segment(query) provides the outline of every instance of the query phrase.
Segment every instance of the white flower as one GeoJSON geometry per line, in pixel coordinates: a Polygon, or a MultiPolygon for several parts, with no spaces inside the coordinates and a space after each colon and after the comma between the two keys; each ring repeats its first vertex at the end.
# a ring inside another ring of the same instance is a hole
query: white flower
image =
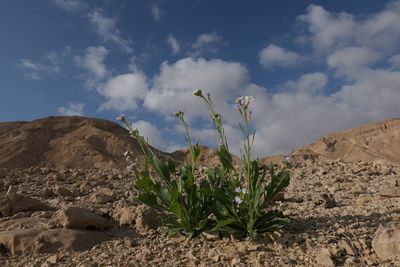
{"type": "Polygon", "coordinates": [[[240,205],[242,201],[242,199],[238,196],[237,195],[234,199],[236,203],[240,205]]]}
{"type": "Polygon", "coordinates": [[[288,162],[288,163],[292,161],[292,160],[289,156],[285,156],[284,160],[282,161],[287,162],[288,162]]]}
{"type": "Polygon", "coordinates": [[[235,102],[236,103],[238,108],[242,108],[247,109],[250,104],[254,101],[254,97],[252,96],[243,96],[238,98],[237,98],[235,102]]]}
{"type": "Polygon", "coordinates": [[[125,116],[122,114],[120,115],[116,118],[119,122],[120,121],[124,123],[125,122],[126,122],[125,116]]]}
{"type": "Polygon", "coordinates": [[[136,164],[137,163],[134,163],[128,166],[126,167],[128,168],[126,168],[128,172],[132,172],[133,171],[136,164]]]}
{"type": "Polygon", "coordinates": [[[236,194],[237,193],[241,193],[241,189],[242,188],[238,187],[236,188],[235,189],[236,194]]]}
{"type": "Polygon", "coordinates": [[[247,194],[247,191],[244,187],[241,192],[244,194],[247,194]]]}

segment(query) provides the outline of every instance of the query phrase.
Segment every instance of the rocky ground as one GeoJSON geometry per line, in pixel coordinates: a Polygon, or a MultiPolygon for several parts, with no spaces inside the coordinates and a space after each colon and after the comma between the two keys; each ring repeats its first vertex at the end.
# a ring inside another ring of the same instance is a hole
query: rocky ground
{"type": "Polygon", "coordinates": [[[289,228],[283,231],[271,233],[259,241],[239,240],[234,237],[220,237],[210,234],[204,234],[191,240],[181,237],[166,237],[159,232],[156,223],[157,216],[153,211],[134,202],[131,176],[124,171],[114,170],[86,170],[35,168],[20,170],[0,169],[0,266],[235,266],[400,266],[400,168],[384,162],[364,163],[345,163],[340,160],[319,162],[304,161],[291,169],[291,182],[284,194],[274,206],[292,217],[292,222],[289,228]]]}

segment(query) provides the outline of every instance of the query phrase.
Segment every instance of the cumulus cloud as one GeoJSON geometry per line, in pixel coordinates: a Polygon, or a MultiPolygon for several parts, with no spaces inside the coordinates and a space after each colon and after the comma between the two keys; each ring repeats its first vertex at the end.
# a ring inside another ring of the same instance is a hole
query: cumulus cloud
{"type": "Polygon", "coordinates": [[[116,26],[117,18],[109,17],[97,10],[96,10],[89,13],[88,17],[90,22],[94,28],[97,34],[102,38],[104,42],[110,42],[115,44],[119,46],[124,52],[129,53],[133,52],[131,45],[132,41],[128,39],[123,38],[120,31],[116,26]]]}
{"type": "Polygon", "coordinates": [[[300,64],[304,59],[300,54],[290,51],[275,45],[271,44],[266,47],[259,52],[259,63],[265,68],[269,69],[275,67],[294,67],[300,64]]]}
{"type": "MultiPolygon", "coordinates": [[[[223,116],[225,130],[233,152],[239,155],[242,136],[237,125],[239,117],[233,103],[236,97],[243,95],[254,95],[253,114],[253,126],[257,129],[254,151],[256,156],[262,156],[278,153],[286,153],[300,145],[308,143],[323,135],[373,121],[400,116],[398,105],[400,98],[399,48],[393,45],[400,35],[393,23],[397,21],[398,2],[394,2],[382,11],[374,14],[359,16],[346,13],[332,13],[319,6],[313,5],[299,19],[306,32],[302,37],[306,41],[301,45],[308,46],[309,56],[316,56],[317,60],[312,62],[314,71],[301,74],[275,88],[268,88],[252,83],[247,67],[239,62],[226,61],[218,59],[184,58],[174,62],[165,62],[161,64],[159,72],[149,80],[140,72],[126,75],[138,75],[128,88],[143,88],[138,91],[116,89],[126,87],[117,82],[109,82],[102,93],[108,100],[108,108],[118,109],[132,107],[137,108],[143,102],[143,108],[157,115],[166,117],[178,110],[183,110],[190,122],[194,126],[193,137],[200,137],[207,143],[214,145],[218,143],[210,125],[206,107],[200,99],[192,95],[193,89],[198,88],[211,93],[217,109],[223,116]]],[[[304,61],[304,56],[271,44],[259,53],[260,63],[265,67],[293,67],[304,61]]],[[[157,140],[162,139],[165,129],[156,130],[148,126],[140,126],[157,140]]],[[[175,130],[179,132],[183,129],[176,126],[175,130]]]]}
{"type": "Polygon", "coordinates": [[[293,93],[302,92],[313,94],[315,94],[322,93],[324,88],[327,84],[328,83],[328,79],[326,75],[324,73],[320,72],[314,72],[316,73],[311,73],[302,75],[298,80],[294,81],[287,81],[282,87],[283,90],[293,92],[293,93]]]}
{"type": "Polygon", "coordinates": [[[76,115],[77,116],[81,116],[83,115],[83,111],[85,104],[83,103],[67,103],[69,104],[65,107],[61,106],[58,110],[59,113],[66,116],[72,116],[76,115]]]}
{"type": "Polygon", "coordinates": [[[344,76],[348,77],[352,77],[356,76],[359,72],[364,70],[372,64],[377,62],[381,58],[381,54],[377,52],[364,47],[357,47],[351,46],[339,50],[335,52],[327,57],[327,63],[329,67],[336,69],[337,73],[344,76]]]}
{"type": "Polygon", "coordinates": [[[86,48],[84,55],[75,57],[75,61],[81,68],[85,69],[88,73],[85,77],[86,86],[90,88],[99,86],[99,84],[104,79],[109,76],[109,72],[106,67],[104,61],[108,53],[108,51],[105,47],[101,46],[97,46],[95,47],[90,47],[86,48]]]}
{"type": "Polygon", "coordinates": [[[223,39],[224,38],[215,32],[210,32],[212,33],[205,33],[198,35],[197,39],[196,40],[192,45],[192,46],[194,50],[193,55],[197,56],[205,52],[209,52],[214,53],[218,52],[218,48],[221,43],[222,43],[223,39]]]}
{"type": "Polygon", "coordinates": [[[140,131],[141,134],[148,142],[152,146],[167,152],[172,152],[183,148],[182,146],[175,142],[174,141],[165,139],[163,136],[162,130],[161,130],[155,125],[147,121],[141,120],[132,123],[132,126],[140,131]]]}
{"type": "Polygon", "coordinates": [[[200,58],[196,59],[188,57],[171,64],[165,61],[161,66],[159,74],[154,77],[153,82],[153,86],[146,96],[144,104],[149,110],[161,112],[165,114],[169,114],[182,109],[190,117],[197,115],[205,117],[207,114],[204,104],[197,98],[193,96],[193,90],[197,88],[202,88],[211,93],[216,101],[218,101],[218,109],[222,111],[230,111],[230,104],[219,100],[226,99],[226,95],[235,95],[242,90],[242,86],[247,85],[248,74],[248,70],[240,63],[225,61],[217,59],[207,60],[200,58]]]}
{"type": "Polygon", "coordinates": [[[156,21],[160,21],[163,16],[164,16],[165,12],[160,6],[156,4],[152,4],[150,7],[151,14],[154,20],[156,21]]]}
{"type": "Polygon", "coordinates": [[[121,111],[131,111],[135,110],[138,106],[138,100],[143,99],[146,95],[148,90],[148,86],[145,75],[141,73],[131,73],[129,74],[124,74],[113,77],[109,80],[98,90],[100,94],[106,98],[106,102],[100,106],[100,110],[106,110],[111,109],[121,111]]]}
{"type": "Polygon", "coordinates": [[[400,1],[393,1],[381,11],[377,13],[362,17],[355,17],[354,15],[343,12],[337,13],[329,12],[322,7],[317,5],[310,5],[306,14],[300,15],[297,19],[306,26],[309,34],[307,38],[313,45],[318,52],[327,53],[350,45],[357,46],[363,46],[372,49],[384,51],[389,53],[396,49],[400,40],[400,28],[396,26],[400,24],[400,1]]]}
{"type": "Polygon", "coordinates": [[[171,48],[172,49],[172,53],[175,54],[179,53],[180,49],[180,45],[177,39],[171,34],[170,33],[167,37],[166,41],[167,43],[171,48]]]}

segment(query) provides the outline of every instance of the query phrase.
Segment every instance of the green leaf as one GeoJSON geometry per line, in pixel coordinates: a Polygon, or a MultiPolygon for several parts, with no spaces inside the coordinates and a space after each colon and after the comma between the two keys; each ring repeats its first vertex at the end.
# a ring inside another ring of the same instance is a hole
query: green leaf
{"type": "Polygon", "coordinates": [[[213,231],[218,231],[222,228],[234,222],[235,220],[232,218],[231,218],[224,220],[220,220],[215,226],[212,230],[213,231]]]}
{"type": "Polygon", "coordinates": [[[271,200],[273,196],[289,185],[290,177],[290,175],[288,171],[284,170],[280,171],[277,176],[274,173],[272,163],[270,167],[271,181],[268,186],[267,186],[265,199],[267,201],[271,200]]]}
{"type": "Polygon", "coordinates": [[[222,165],[226,171],[232,170],[234,169],[233,165],[233,161],[232,156],[226,148],[224,145],[220,146],[216,153],[222,165]]]}

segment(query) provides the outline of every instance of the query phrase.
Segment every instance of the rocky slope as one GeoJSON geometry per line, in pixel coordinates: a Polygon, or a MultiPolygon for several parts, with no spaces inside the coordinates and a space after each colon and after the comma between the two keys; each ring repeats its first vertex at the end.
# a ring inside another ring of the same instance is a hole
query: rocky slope
{"type": "Polygon", "coordinates": [[[398,266],[400,262],[399,254],[400,216],[400,167],[384,163],[346,163],[342,161],[315,161],[307,160],[291,169],[292,180],[283,197],[274,206],[293,218],[289,229],[270,234],[256,242],[228,237],[221,238],[211,234],[205,234],[191,240],[180,237],[166,237],[157,229],[157,213],[136,203],[132,198],[136,193],[130,186],[133,178],[125,171],[115,170],[34,168],[4,171],[0,176],[0,266],[193,266],[398,266]]]}
{"type": "Polygon", "coordinates": [[[142,154],[137,143],[130,137],[125,129],[115,123],[105,120],[72,116],[70,117],[50,117],[29,122],[22,122],[0,123],[0,167],[13,168],[25,168],[33,166],[53,167],[62,168],[122,168],[126,167],[127,163],[122,154],[128,149],[134,152],[139,158],[142,154]]]}
{"type": "Polygon", "coordinates": [[[395,164],[400,164],[400,119],[392,119],[368,124],[356,128],[328,135],[320,138],[314,143],[300,147],[289,154],[294,157],[318,157],[322,159],[336,159],[340,158],[345,161],[350,162],[364,161],[385,160],[395,164]]]}

